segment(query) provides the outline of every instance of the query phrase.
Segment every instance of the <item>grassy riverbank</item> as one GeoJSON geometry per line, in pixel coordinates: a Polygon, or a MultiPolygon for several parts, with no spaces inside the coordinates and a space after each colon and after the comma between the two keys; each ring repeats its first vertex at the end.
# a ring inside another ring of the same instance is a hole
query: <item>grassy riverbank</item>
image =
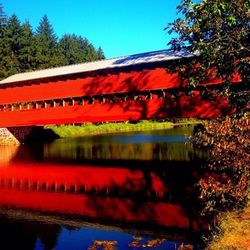
{"type": "MultiPolygon", "coordinates": [[[[248,205],[243,211],[239,211],[227,212],[220,216],[220,221],[218,227],[218,231],[213,234],[213,239],[207,247],[208,250],[224,250],[233,249],[246,250],[250,249],[250,203],[248,200],[248,205]]],[[[247,199],[250,200],[250,194],[247,199]]]]}
{"type": "Polygon", "coordinates": [[[83,125],[75,126],[77,125],[61,125],[57,126],[51,125],[45,127],[48,128],[52,130],[58,135],[63,138],[70,137],[101,134],[114,133],[120,132],[139,131],[151,130],[160,129],[168,129],[173,127],[175,125],[171,122],[160,122],[162,123],[144,121],[135,124],[129,123],[110,123],[98,124],[87,123],[83,125]]]}
{"type": "Polygon", "coordinates": [[[201,121],[194,119],[188,120],[178,120],[174,122],[172,121],[156,122],[158,121],[141,121],[135,124],[131,123],[126,123],[122,122],[116,123],[109,123],[97,124],[87,123],[83,125],[49,125],[44,128],[51,129],[55,133],[62,138],[72,137],[101,134],[114,133],[122,132],[141,131],[156,130],[167,129],[172,128],[177,125],[181,125],[196,124],[201,123],[201,121]]]}

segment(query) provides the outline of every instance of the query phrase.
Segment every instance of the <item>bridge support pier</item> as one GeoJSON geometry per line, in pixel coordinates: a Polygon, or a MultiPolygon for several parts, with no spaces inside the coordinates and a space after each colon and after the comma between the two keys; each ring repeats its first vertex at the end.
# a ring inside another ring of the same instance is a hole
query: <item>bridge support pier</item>
{"type": "Polygon", "coordinates": [[[32,131],[33,127],[31,126],[24,126],[22,127],[14,127],[4,128],[0,128],[0,145],[4,145],[15,144],[17,145],[23,142],[28,134],[32,131]]]}

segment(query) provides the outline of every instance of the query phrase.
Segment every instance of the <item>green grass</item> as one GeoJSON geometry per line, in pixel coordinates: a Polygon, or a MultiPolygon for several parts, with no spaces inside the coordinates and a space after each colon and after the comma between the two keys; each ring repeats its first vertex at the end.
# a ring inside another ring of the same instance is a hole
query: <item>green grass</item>
{"type": "Polygon", "coordinates": [[[50,129],[58,135],[63,138],[69,137],[73,137],[91,135],[102,134],[113,133],[124,132],[135,131],[139,131],[156,130],[173,128],[175,123],[171,122],[162,122],[146,121],[142,121],[135,124],[129,123],[106,123],[97,125],[91,123],[87,123],[83,125],[75,126],[77,125],[51,125],[45,126],[45,129],[50,129]]]}
{"type": "Polygon", "coordinates": [[[203,123],[207,121],[206,119],[190,118],[178,118],[176,119],[171,119],[168,121],[175,122],[173,123],[178,125],[179,124],[183,125],[182,124],[184,125],[187,124],[199,124],[203,123]]]}

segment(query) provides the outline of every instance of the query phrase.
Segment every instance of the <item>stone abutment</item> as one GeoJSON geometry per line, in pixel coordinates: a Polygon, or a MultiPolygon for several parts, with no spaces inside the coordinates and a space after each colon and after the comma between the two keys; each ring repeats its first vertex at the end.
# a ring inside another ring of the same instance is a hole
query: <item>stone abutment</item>
{"type": "Polygon", "coordinates": [[[8,145],[12,144],[17,145],[23,142],[29,133],[32,131],[33,127],[31,126],[24,126],[22,127],[14,127],[4,128],[0,128],[0,145],[8,145]]]}

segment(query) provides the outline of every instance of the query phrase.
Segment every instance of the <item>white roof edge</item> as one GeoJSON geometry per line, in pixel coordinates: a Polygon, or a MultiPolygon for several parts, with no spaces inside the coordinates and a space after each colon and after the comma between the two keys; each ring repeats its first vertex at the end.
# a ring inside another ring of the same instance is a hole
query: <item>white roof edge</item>
{"type": "Polygon", "coordinates": [[[16,74],[5,79],[0,81],[0,85],[3,84],[19,82],[46,78],[67,75],[88,72],[107,69],[112,68],[117,68],[135,65],[148,63],[161,62],[190,57],[194,56],[196,54],[192,54],[187,51],[180,51],[162,50],[158,50],[160,51],[155,51],[125,56],[109,59],[72,65],[64,66],[53,68],[22,73],[16,74]]]}

